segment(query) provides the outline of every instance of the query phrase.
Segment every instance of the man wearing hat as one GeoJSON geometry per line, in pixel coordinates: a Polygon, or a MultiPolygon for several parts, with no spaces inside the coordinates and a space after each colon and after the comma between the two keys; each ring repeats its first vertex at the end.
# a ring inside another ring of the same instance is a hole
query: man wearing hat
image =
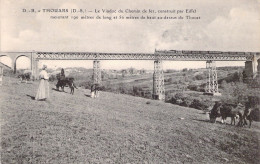
{"type": "Polygon", "coordinates": [[[42,70],[39,75],[40,82],[37,92],[35,99],[35,100],[44,101],[49,97],[49,84],[48,80],[49,78],[46,70],[47,68],[46,64],[45,66],[44,64],[42,70]]]}

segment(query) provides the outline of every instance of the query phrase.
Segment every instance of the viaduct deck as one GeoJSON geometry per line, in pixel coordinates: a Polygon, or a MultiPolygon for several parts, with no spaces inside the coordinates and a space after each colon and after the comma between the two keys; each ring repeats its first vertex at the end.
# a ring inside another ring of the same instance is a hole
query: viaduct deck
{"type": "Polygon", "coordinates": [[[220,61],[251,61],[255,55],[260,55],[260,53],[256,52],[232,52],[210,51],[183,51],[172,50],[168,51],[155,51],[155,53],[109,53],[87,52],[36,52],[36,54],[35,58],[39,60],[166,60],[187,61],[205,61],[209,60],[220,61]]]}

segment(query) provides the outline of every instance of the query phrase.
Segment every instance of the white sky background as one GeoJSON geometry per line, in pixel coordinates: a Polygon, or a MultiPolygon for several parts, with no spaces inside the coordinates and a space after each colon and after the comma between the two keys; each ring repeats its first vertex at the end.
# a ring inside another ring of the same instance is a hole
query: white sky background
{"type": "MultiPolygon", "coordinates": [[[[259,0],[173,0],[98,0],[94,1],[88,0],[19,0],[1,0],[1,38],[0,47],[1,51],[77,51],[103,52],[132,52],[153,53],[155,49],[178,50],[203,50],[260,52],[260,4],[259,0]],[[29,14],[20,12],[24,8],[28,9],[69,8],[86,8],[91,10],[98,9],[160,9],[196,9],[197,13],[193,16],[200,16],[201,20],[93,20],[53,20],[49,19],[50,14],[42,13],[29,14]]],[[[140,69],[153,69],[153,61],[102,61],[101,66],[105,69],[119,69],[132,67],[140,69]]],[[[50,68],[80,66],[88,68],[92,68],[92,61],[42,61],[41,64],[47,64],[50,68]]],[[[173,62],[165,61],[163,65],[164,69],[176,69],[205,67],[205,62],[173,62]]],[[[18,60],[18,68],[29,67],[30,59],[22,58],[18,60]]],[[[218,66],[231,65],[243,65],[243,62],[217,62],[218,66]]],[[[7,59],[1,58],[3,61],[7,59]]]]}

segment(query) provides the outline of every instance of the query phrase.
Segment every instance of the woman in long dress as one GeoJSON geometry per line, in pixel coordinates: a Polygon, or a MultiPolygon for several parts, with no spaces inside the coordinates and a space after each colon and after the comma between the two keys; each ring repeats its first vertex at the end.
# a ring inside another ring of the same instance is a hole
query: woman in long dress
{"type": "Polygon", "coordinates": [[[39,75],[40,81],[39,85],[35,99],[41,101],[45,101],[48,97],[49,99],[49,84],[48,79],[49,79],[48,75],[46,71],[47,67],[48,66],[44,65],[43,66],[42,70],[39,75]]]}

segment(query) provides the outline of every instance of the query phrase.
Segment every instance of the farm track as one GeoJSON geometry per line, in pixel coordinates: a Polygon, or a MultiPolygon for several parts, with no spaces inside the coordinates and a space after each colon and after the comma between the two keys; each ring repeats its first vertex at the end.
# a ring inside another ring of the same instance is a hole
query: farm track
{"type": "MultiPolygon", "coordinates": [[[[16,79],[12,79],[4,84],[0,89],[1,119],[1,163],[257,163],[260,159],[259,153],[260,129],[260,124],[254,122],[252,128],[241,128],[234,126],[219,124],[221,123],[212,124],[208,122],[208,116],[201,111],[194,109],[181,107],[166,103],[127,95],[116,94],[105,92],[101,92],[100,97],[92,100],[89,96],[89,90],[77,89],[74,95],[53,90],[50,90],[51,100],[44,102],[36,101],[31,99],[35,94],[38,84],[36,81],[31,84],[17,83],[16,79]]],[[[67,92],[69,88],[64,88],[67,92]]],[[[55,87],[52,83],[51,87],[55,87]]]]}

